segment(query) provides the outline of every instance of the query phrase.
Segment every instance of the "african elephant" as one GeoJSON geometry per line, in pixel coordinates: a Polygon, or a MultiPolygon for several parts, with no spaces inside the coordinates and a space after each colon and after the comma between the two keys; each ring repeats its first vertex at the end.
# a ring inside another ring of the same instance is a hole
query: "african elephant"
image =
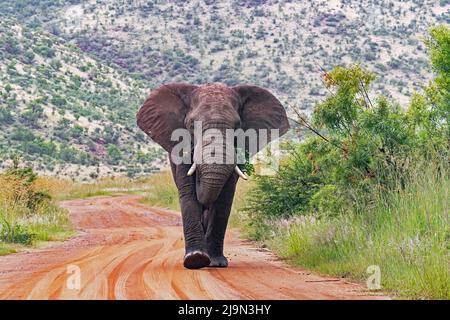
{"type": "MultiPolygon", "coordinates": [[[[225,130],[234,130],[239,128],[243,130],[253,129],[257,132],[278,129],[279,137],[288,131],[289,125],[284,107],[277,98],[265,89],[252,85],[239,85],[231,87],[221,83],[211,83],[203,85],[194,85],[182,83],[170,83],[153,90],[138,112],[137,117],[137,126],[169,153],[172,173],[179,193],[185,243],[184,267],[191,269],[207,267],[228,267],[228,262],[223,253],[223,243],[238,176],[245,177],[234,162],[213,162],[191,163],[200,147],[203,158],[209,158],[212,150],[229,150],[224,152],[228,155],[237,151],[226,141],[203,136],[196,144],[191,146],[194,155],[189,155],[189,163],[174,163],[172,152],[178,141],[172,141],[172,133],[177,129],[185,129],[190,135],[194,135],[194,122],[202,122],[202,134],[211,128],[225,135],[225,130]]],[[[258,145],[254,153],[261,149],[265,145],[258,145]]],[[[269,135],[266,143],[274,139],[269,135]]],[[[249,141],[244,147],[249,150],[249,141]]]]}

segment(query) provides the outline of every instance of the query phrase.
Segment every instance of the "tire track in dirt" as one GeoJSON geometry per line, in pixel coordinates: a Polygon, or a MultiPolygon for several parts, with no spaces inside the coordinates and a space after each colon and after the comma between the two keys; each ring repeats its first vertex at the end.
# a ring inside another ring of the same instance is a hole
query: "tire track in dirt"
{"type": "Polygon", "coordinates": [[[119,196],[66,201],[61,204],[69,210],[71,219],[80,234],[63,243],[53,245],[47,248],[0,257],[0,299],[386,299],[379,295],[371,295],[360,286],[341,279],[335,281],[287,266],[268,251],[258,249],[252,243],[239,239],[236,229],[227,234],[226,253],[230,260],[230,267],[226,269],[215,269],[187,270],[182,267],[182,259],[184,252],[180,214],[172,211],[149,207],[139,203],[140,196],[119,196]],[[79,267],[81,283],[80,289],[74,289],[67,285],[72,275],[68,271],[71,266],[79,267]]]}

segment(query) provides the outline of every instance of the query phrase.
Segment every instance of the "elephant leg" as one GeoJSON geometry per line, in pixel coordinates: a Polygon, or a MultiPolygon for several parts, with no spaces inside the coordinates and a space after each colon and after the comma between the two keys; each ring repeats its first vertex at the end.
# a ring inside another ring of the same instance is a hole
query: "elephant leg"
{"type": "Polygon", "coordinates": [[[190,165],[177,165],[171,164],[172,171],[179,193],[179,198],[182,216],[183,228],[185,243],[185,248],[184,267],[191,269],[196,269],[208,266],[210,263],[210,258],[207,252],[206,246],[205,235],[201,220],[203,207],[197,200],[195,189],[195,179],[186,175],[190,165]]]}
{"type": "Polygon", "coordinates": [[[228,262],[223,253],[224,242],[225,234],[233,200],[235,191],[235,189],[238,178],[236,174],[232,174],[225,184],[218,198],[207,212],[206,223],[207,227],[206,232],[206,240],[208,253],[211,259],[210,267],[228,267],[228,262]]]}

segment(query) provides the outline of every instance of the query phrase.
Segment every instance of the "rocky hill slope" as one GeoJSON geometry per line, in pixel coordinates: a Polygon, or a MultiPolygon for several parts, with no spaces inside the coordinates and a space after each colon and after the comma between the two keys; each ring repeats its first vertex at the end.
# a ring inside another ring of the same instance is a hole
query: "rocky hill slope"
{"type": "Polygon", "coordinates": [[[2,22],[0,53],[1,79],[0,121],[7,129],[0,134],[1,155],[17,150],[28,160],[39,164],[45,170],[77,176],[83,166],[87,166],[91,175],[119,172],[140,173],[151,164],[157,164],[163,153],[135,129],[134,113],[150,89],[164,82],[181,81],[200,83],[219,81],[231,84],[247,82],[270,88],[288,105],[297,105],[307,113],[326,92],[322,83],[321,73],[333,66],[357,62],[377,73],[376,91],[393,97],[405,106],[413,90],[419,89],[431,76],[421,39],[431,25],[450,22],[450,2],[446,0],[359,0],[305,1],[269,0],[196,0],[192,1],[90,0],[28,0],[14,1],[0,0],[0,14],[8,18],[2,22]]]}
{"type": "Polygon", "coordinates": [[[11,20],[5,19],[0,22],[0,153],[3,167],[8,165],[7,159],[13,156],[20,156],[23,161],[34,164],[37,171],[79,178],[95,177],[101,175],[126,172],[130,175],[151,169],[152,162],[161,158],[162,152],[148,141],[135,127],[135,112],[147,93],[141,81],[132,78],[122,71],[109,67],[61,39],[35,28],[24,27],[11,20]]]}
{"type": "Polygon", "coordinates": [[[292,1],[236,0],[215,1],[207,0],[181,1],[159,1],[87,0],[60,7],[56,17],[44,23],[48,29],[69,39],[80,48],[140,76],[152,86],[167,81],[187,81],[199,83],[217,81],[228,83],[251,82],[270,88],[291,104],[296,104],[305,110],[310,109],[322,94],[321,69],[358,61],[378,74],[377,90],[386,94],[391,94],[402,103],[408,102],[408,96],[430,76],[421,39],[430,26],[437,23],[450,22],[450,2],[441,0],[409,1],[375,0],[292,1]]]}

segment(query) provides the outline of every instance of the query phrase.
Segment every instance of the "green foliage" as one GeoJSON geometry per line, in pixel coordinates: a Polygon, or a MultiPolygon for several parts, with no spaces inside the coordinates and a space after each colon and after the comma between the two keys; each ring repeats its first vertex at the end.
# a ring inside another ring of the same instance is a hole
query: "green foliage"
{"type": "Polygon", "coordinates": [[[447,151],[450,146],[450,29],[445,26],[440,26],[432,29],[429,36],[426,40],[426,44],[429,49],[432,67],[436,74],[435,79],[425,89],[423,94],[416,93],[413,97],[408,112],[409,119],[412,127],[420,137],[420,145],[424,153],[437,153],[444,157],[448,156],[447,152],[442,153],[443,149],[447,151]],[[442,148],[443,144],[446,148],[442,148]]]}
{"type": "Polygon", "coordinates": [[[309,204],[312,211],[317,216],[325,215],[330,216],[341,214],[342,208],[345,207],[344,198],[339,189],[334,185],[324,185],[312,196],[309,204]]]}
{"type": "Polygon", "coordinates": [[[56,234],[70,231],[68,218],[65,211],[54,205],[48,191],[37,188],[37,176],[30,167],[19,167],[19,158],[13,158],[13,165],[0,175],[0,243],[13,243],[25,245],[30,245],[36,240],[49,240],[56,237],[56,234]]]}
{"type": "Polygon", "coordinates": [[[149,176],[148,180],[146,184],[150,186],[150,190],[142,200],[142,202],[148,204],[156,206],[169,208],[175,210],[180,210],[179,197],[178,190],[174,182],[172,175],[170,171],[164,171],[149,176]]]}
{"type": "Polygon", "coordinates": [[[36,54],[38,54],[47,58],[52,58],[55,56],[55,52],[52,48],[45,45],[40,45],[40,46],[34,48],[36,54]]]}
{"type": "MultiPolygon", "coordinates": [[[[0,77],[0,123],[2,127],[0,138],[1,150],[7,149],[9,154],[15,152],[31,163],[35,164],[37,169],[53,170],[59,167],[62,168],[59,174],[67,174],[78,179],[79,175],[66,169],[70,163],[82,166],[93,166],[102,161],[113,171],[140,175],[155,160],[164,156],[161,148],[154,152],[146,153],[145,161],[138,154],[140,147],[139,143],[148,144],[149,139],[140,133],[135,123],[135,113],[147,91],[143,91],[144,83],[132,78],[129,74],[105,65],[64,42],[61,38],[56,38],[39,28],[33,27],[27,28],[13,20],[7,18],[0,20],[0,66],[6,70],[0,77]],[[111,144],[116,146],[110,155],[106,149],[111,144]],[[133,167],[133,172],[127,169],[128,165],[133,167]]],[[[0,152],[0,160],[6,160],[7,152],[0,152]]],[[[29,2],[25,5],[26,9],[33,2],[29,2]]],[[[36,8],[28,8],[32,11],[36,8]]]]}
{"type": "Polygon", "coordinates": [[[290,145],[290,153],[282,162],[276,176],[256,176],[256,186],[250,193],[244,210],[250,218],[249,235],[256,239],[266,240],[279,252],[305,267],[340,276],[349,275],[354,278],[365,279],[367,266],[375,264],[381,266],[383,287],[404,296],[416,298],[449,298],[448,248],[448,225],[450,173],[449,168],[450,149],[449,128],[450,28],[438,27],[431,30],[427,43],[436,76],[423,92],[414,94],[406,111],[382,96],[372,99],[369,95],[373,74],[356,65],[347,68],[339,67],[324,75],[330,95],[317,105],[312,116],[313,127],[303,118],[297,123],[306,124],[314,134],[301,143],[290,145]]]}
{"type": "Polygon", "coordinates": [[[25,229],[25,228],[20,225],[10,225],[7,220],[3,219],[3,221],[0,219],[0,223],[2,227],[0,231],[0,240],[4,242],[13,243],[17,243],[25,245],[31,245],[35,237],[36,236],[25,229]]]}
{"type": "Polygon", "coordinates": [[[345,215],[327,216],[316,219],[304,219],[297,222],[292,220],[288,227],[277,224],[264,227],[276,235],[267,243],[280,254],[303,267],[339,277],[351,277],[364,282],[368,276],[366,270],[369,265],[380,266],[382,290],[402,297],[418,299],[450,299],[450,274],[448,270],[448,250],[449,224],[448,213],[450,209],[450,175],[448,164],[435,166],[422,162],[408,185],[388,194],[379,190],[374,196],[376,200],[371,207],[362,212],[349,206],[345,215]]]}
{"type": "MultiPolygon", "coordinates": [[[[430,55],[432,66],[434,70],[437,74],[435,81],[437,86],[442,89],[449,88],[450,82],[450,63],[449,59],[450,53],[450,30],[448,26],[442,25],[441,26],[433,28],[430,33],[430,35],[426,41],[427,46],[430,51],[430,55]]],[[[448,90],[447,91],[442,93],[449,94],[448,90]]]]}
{"type": "Polygon", "coordinates": [[[42,107],[39,103],[38,101],[32,101],[27,107],[26,111],[22,113],[20,117],[23,122],[29,126],[37,126],[38,121],[44,119],[44,111],[42,107]]]}
{"type": "Polygon", "coordinates": [[[308,205],[309,200],[320,187],[321,180],[319,175],[311,174],[313,171],[313,163],[308,159],[308,155],[305,151],[313,144],[313,145],[320,141],[312,139],[307,143],[298,146],[296,150],[292,150],[295,155],[291,158],[287,159],[281,165],[278,174],[273,176],[255,176],[257,187],[250,192],[250,199],[245,210],[249,212],[252,216],[257,215],[261,215],[271,217],[282,217],[291,215],[300,212],[304,212],[308,205]]]}
{"type": "Polygon", "coordinates": [[[60,107],[62,107],[66,105],[67,104],[67,100],[64,98],[58,95],[54,95],[56,96],[53,96],[50,102],[54,105],[60,107]]]}
{"type": "Polygon", "coordinates": [[[258,186],[248,210],[270,216],[283,216],[301,213],[322,212],[335,212],[336,208],[345,203],[351,203],[357,198],[361,202],[361,196],[370,202],[370,190],[377,188],[387,188],[394,182],[393,177],[399,177],[406,174],[407,164],[415,157],[416,137],[408,122],[407,114],[383,97],[379,97],[372,103],[366,93],[374,76],[356,65],[348,68],[337,67],[330,74],[332,81],[329,86],[336,91],[317,106],[313,114],[313,121],[323,132],[326,136],[309,137],[303,143],[291,147],[292,154],[282,165],[277,175],[270,177],[258,177],[258,186]]]}
{"type": "Polygon", "coordinates": [[[11,112],[7,108],[3,107],[0,107],[0,124],[2,125],[6,125],[10,124],[14,122],[14,119],[11,112]]]}
{"type": "Polygon", "coordinates": [[[245,152],[241,149],[237,149],[237,158],[240,159],[244,160],[245,158],[245,162],[241,164],[238,164],[239,168],[245,173],[249,176],[253,175],[255,173],[255,169],[254,165],[250,162],[250,155],[246,150],[245,152]]]}
{"type": "Polygon", "coordinates": [[[111,163],[115,164],[119,162],[121,160],[122,156],[120,149],[116,146],[111,144],[112,145],[109,145],[107,149],[109,158],[110,158],[111,163]]]}
{"type": "Polygon", "coordinates": [[[33,186],[37,178],[37,174],[34,173],[32,168],[28,167],[20,168],[18,165],[19,161],[18,158],[14,158],[13,166],[7,169],[3,175],[4,177],[9,178],[13,180],[17,183],[19,187],[16,191],[16,193],[13,197],[14,201],[20,201],[23,203],[25,203],[27,208],[33,211],[34,210],[45,202],[51,199],[50,195],[44,191],[36,191],[33,186]]]}
{"type": "Polygon", "coordinates": [[[314,112],[314,119],[317,124],[331,130],[335,130],[338,133],[347,133],[351,130],[353,123],[358,117],[359,113],[363,111],[365,101],[363,96],[358,96],[362,91],[367,89],[370,84],[374,79],[374,75],[364,70],[357,64],[348,68],[336,67],[329,75],[331,80],[327,84],[328,87],[337,87],[337,91],[333,95],[317,105],[314,112]]]}
{"type": "Polygon", "coordinates": [[[12,140],[21,141],[32,141],[34,138],[35,140],[35,135],[29,130],[25,128],[24,129],[15,128],[12,132],[10,136],[10,137],[12,140]]]}
{"type": "Polygon", "coordinates": [[[450,30],[445,27],[439,27],[432,30],[428,42],[433,67],[437,74],[435,79],[423,93],[414,95],[408,110],[404,111],[396,104],[381,96],[371,100],[368,94],[374,75],[357,65],[353,65],[347,68],[338,67],[325,74],[326,85],[331,93],[325,100],[317,104],[312,117],[312,122],[323,134],[307,138],[303,143],[291,147],[291,155],[283,162],[276,176],[257,177],[257,187],[253,193],[247,211],[269,217],[278,217],[300,214],[337,214],[338,209],[351,205],[357,205],[362,211],[373,203],[372,195],[373,191],[382,190],[388,191],[399,186],[404,186],[414,168],[414,164],[423,159],[438,162],[448,159],[450,153],[449,124],[450,119],[448,94],[450,69],[447,64],[450,59],[450,30]]]}

